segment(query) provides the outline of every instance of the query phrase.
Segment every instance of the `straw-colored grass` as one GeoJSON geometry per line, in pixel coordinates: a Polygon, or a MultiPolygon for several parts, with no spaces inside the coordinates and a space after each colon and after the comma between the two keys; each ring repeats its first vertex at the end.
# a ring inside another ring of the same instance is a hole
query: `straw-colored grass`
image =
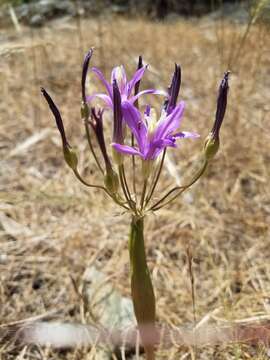
{"type": "MultiPolygon", "coordinates": [[[[101,268],[112,284],[125,296],[129,296],[128,256],[127,243],[129,216],[121,214],[114,204],[96,190],[89,191],[78,183],[63,161],[60,139],[51,115],[39,92],[41,85],[48,89],[61,109],[71,144],[80,151],[80,165],[84,176],[96,182],[101,181],[87,146],[80,118],[80,75],[83,52],[93,45],[96,49],[93,63],[109,73],[111,67],[122,62],[131,74],[136,65],[135,61],[140,53],[153,68],[143,82],[143,86],[167,87],[175,61],[181,64],[183,77],[181,95],[187,104],[182,129],[200,132],[202,139],[183,141],[177,151],[170,151],[169,155],[174,165],[167,165],[159,191],[174,183],[170,173],[176,174],[181,181],[194,165],[213,123],[218,83],[222,77],[236,34],[244,30],[241,26],[232,28],[225,21],[222,25],[222,60],[217,42],[220,37],[218,24],[210,20],[192,21],[181,21],[171,24],[161,24],[135,20],[114,18],[99,21],[91,19],[77,23],[59,21],[37,30],[22,29],[21,34],[8,29],[0,51],[0,79],[1,83],[0,124],[1,183],[0,188],[0,323],[6,324],[41,315],[50,318],[81,322],[80,299],[72,286],[71,276],[80,287],[83,272],[91,263],[101,268]]],[[[187,247],[192,251],[196,314],[197,321],[210,314],[210,322],[220,323],[265,315],[270,317],[270,253],[269,234],[270,212],[269,164],[270,160],[269,89],[269,50],[270,40],[265,27],[253,27],[245,43],[231,77],[229,103],[221,137],[220,151],[205,175],[196,186],[174,204],[155,215],[150,215],[146,222],[146,246],[157,299],[158,322],[176,326],[193,326],[193,313],[187,247]]],[[[267,359],[267,346],[260,344],[254,345],[235,343],[201,348],[175,347],[159,351],[156,359],[267,359]]],[[[0,346],[0,359],[93,359],[91,350],[60,352],[32,347],[23,348],[10,342],[0,346]]]]}

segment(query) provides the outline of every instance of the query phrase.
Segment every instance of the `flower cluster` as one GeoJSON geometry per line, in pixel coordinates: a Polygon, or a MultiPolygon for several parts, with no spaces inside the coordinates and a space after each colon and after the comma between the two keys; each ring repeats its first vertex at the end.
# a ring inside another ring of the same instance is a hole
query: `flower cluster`
{"type": "Polygon", "coordinates": [[[176,64],[172,79],[167,92],[151,88],[139,91],[141,81],[147,70],[148,65],[144,65],[140,56],[138,66],[132,78],[129,81],[123,65],[113,68],[109,82],[97,67],[88,68],[93,52],[92,48],[86,55],[84,59],[81,82],[82,103],[81,114],[84,124],[90,149],[98,167],[104,177],[104,185],[95,185],[87,183],[81,176],[77,168],[78,162],[77,155],[67,140],[63,123],[59,110],[46,90],[42,88],[42,92],[54,116],[62,139],[64,156],[67,163],[81,182],[90,187],[97,187],[103,190],[119,205],[137,215],[142,216],[148,210],[156,210],[170,202],[198,179],[203,173],[209,160],[216,154],[219,146],[219,132],[226,110],[228,86],[228,71],[225,75],[220,86],[217,105],[216,118],[213,128],[205,142],[204,151],[205,160],[203,167],[187,185],[173,188],[157,202],[151,205],[151,200],[162,170],[167,147],[176,148],[178,140],[186,138],[195,138],[200,137],[197,133],[179,130],[183,117],[185,105],[184,101],[178,101],[181,82],[181,67],[176,64]],[[86,81],[88,73],[93,74],[98,77],[105,91],[87,95],[86,90],[86,81]],[[161,109],[158,114],[156,109],[147,103],[139,108],[139,99],[147,94],[161,96],[162,102],[161,109]],[[105,141],[103,121],[103,117],[105,110],[111,114],[112,122],[112,131],[110,144],[105,141]],[[131,158],[133,190],[131,190],[126,174],[125,166],[127,162],[126,158],[131,158]],[[138,193],[138,172],[135,167],[141,162],[141,189],[138,193]],[[93,134],[97,141],[103,161],[101,162],[93,143],[93,134]],[[137,200],[140,193],[140,201],[137,200]]]}
{"type": "Polygon", "coordinates": [[[225,73],[219,89],[215,121],[212,129],[205,141],[203,152],[203,164],[186,185],[173,187],[159,199],[153,197],[162,171],[167,148],[176,148],[178,140],[186,138],[197,138],[199,134],[179,130],[183,116],[185,105],[183,101],[178,101],[181,82],[181,67],[176,64],[171,83],[167,92],[151,89],[139,91],[141,81],[147,69],[143,64],[141,56],[139,57],[138,68],[129,82],[124,67],[120,65],[112,70],[110,83],[107,81],[101,71],[95,67],[90,68],[90,72],[96,75],[106,90],[102,93],[86,94],[86,80],[93,51],[92,48],[86,56],[83,65],[81,84],[82,99],[81,116],[83,121],[90,150],[103,177],[104,185],[91,184],[82,178],[78,169],[78,159],[76,153],[69,143],[67,139],[61,115],[57,107],[46,90],[42,88],[42,92],[55,118],[56,124],[61,135],[64,157],[66,162],[80,182],[87,186],[101,189],[124,209],[132,213],[129,241],[131,292],[135,313],[143,346],[148,360],[154,360],[155,347],[147,341],[148,336],[145,330],[151,328],[155,332],[155,323],[156,313],[155,296],[150,274],[147,264],[144,243],[144,216],[147,211],[156,211],[175,200],[184,191],[194,184],[203,174],[209,162],[218,151],[220,138],[219,134],[224,117],[227,105],[228,83],[229,73],[225,73]],[[155,108],[147,103],[144,107],[139,106],[139,99],[146,94],[162,96],[162,102],[161,109],[158,114],[155,108]],[[111,114],[112,124],[103,124],[103,118],[105,111],[111,114]],[[108,143],[104,134],[105,126],[113,129],[108,143]],[[128,162],[131,167],[130,176],[126,176],[126,166],[128,162]],[[99,156],[93,143],[95,137],[99,150],[99,156]],[[101,102],[102,107],[94,105],[97,101],[101,102]],[[137,170],[138,162],[142,165],[137,170]]]}

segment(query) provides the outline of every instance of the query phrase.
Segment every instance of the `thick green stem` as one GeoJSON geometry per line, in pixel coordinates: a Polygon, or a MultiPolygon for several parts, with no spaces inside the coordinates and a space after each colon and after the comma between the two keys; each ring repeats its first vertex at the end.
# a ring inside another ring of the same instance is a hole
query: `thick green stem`
{"type": "Polygon", "coordinates": [[[130,263],[131,269],[131,291],[135,315],[136,317],[143,345],[145,349],[147,360],[154,360],[154,347],[152,339],[156,338],[155,337],[155,297],[152,283],[149,270],[147,265],[144,242],[144,218],[133,216],[132,218],[129,242],[130,263]]]}

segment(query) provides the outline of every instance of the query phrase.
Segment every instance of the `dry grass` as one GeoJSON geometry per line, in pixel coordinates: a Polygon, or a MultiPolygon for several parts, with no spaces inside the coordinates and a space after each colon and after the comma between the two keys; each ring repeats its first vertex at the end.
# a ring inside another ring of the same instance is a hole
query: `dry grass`
{"type": "MultiPolygon", "coordinates": [[[[0,125],[1,178],[0,193],[1,252],[0,257],[0,321],[4,324],[40,315],[71,321],[83,321],[80,312],[80,300],[73,287],[71,277],[80,285],[83,272],[92,263],[101,268],[118,290],[124,295],[129,296],[127,236],[129,216],[120,214],[116,207],[98,191],[88,191],[79,184],[64,164],[59,137],[50,114],[39,92],[40,85],[49,89],[62,110],[70,142],[80,150],[80,162],[85,176],[98,181],[98,176],[93,160],[87,151],[87,144],[80,121],[80,76],[82,57],[81,48],[85,51],[92,46],[96,47],[94,62],[108,72],[113,65],[123,62],[131,72],[135,65],[135,58],[141,53],[154,69],[143,85],[167,86],[174,62],[181,62],[183,74],[182,96],[187,106],[182,128],[199,132],[203,138],[197,142],[187,141],[175,152],[169,155],[176,165],[174,169],[181,178],[195,162],[213,122],[217,85],[226,69],[227,55],[233,44],[235,32],[244,30],[223,24],[223,54],[221,62],[216,40],[217,25],[210,21],[186,22],[182,21],[172,24],[159,24],[117,18],[109,21],[84,20],[80,25],[82,32],[78,36],[78,23],[56,22],[43,29],[31,31],[24,28],[21,35],[7,29],[7,39],[1,44],[0,75],[1,82],[0,125]]],[[[196,316],[199,320],[209,313],[212,321],[220,323],[262,315],[270,315],[270,257],[269,234],[270,211],[269,168],[270,155],[269,96],[269,37],[265,28],[257,27],[250,34],[232,76],[228,111],[222,131],[221,151],[200,183],[176,203],[156,216],[149,216],[146,223],[148,256],[157,297],[158,322],[176,326],[193,324],[193,310],[186,252],[188,245],[193,256],[193,269],[195,284],[196,316]]],[[[237,343],[196,349],[172,347],[168,350],[160,350],[157,359],[267,359],[267,348],[261,344],[256,346],[237,343]]],[[[23,349],[9,342],[0,348],[0,359],[91,359],[94,355],[89,351],[59,352],[31,347],[23,349]]],[[[160,190],[173,181],[166,172],[160,190]]]]}

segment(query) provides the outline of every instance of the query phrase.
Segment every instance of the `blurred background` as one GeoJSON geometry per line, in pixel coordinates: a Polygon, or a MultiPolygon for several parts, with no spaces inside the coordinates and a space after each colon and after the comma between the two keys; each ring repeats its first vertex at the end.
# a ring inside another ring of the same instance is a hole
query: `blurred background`
{"type": "Polygon", "coordinates": [[[170,20],[175,19],[179,16],[186,17],[199,17],[211,13],[215,18],[220,11],[226,16],[243,21],[247,19],[248,14],[252,8],[260,7],[261,12],[260,16],[264,18],[269,18],[269,1],[245,0],[240,1],[234,0],[148,0],[144,1],[140,0],[97,0],[99,1],[90,0],[1,0],[2,9],[1,16],[1,23],[8,23],[8,9],[10,13],[10,7],[15,7],[16,15],[22,23],[34,26],[40,26],[46,21],[59,17],[68,16],[74,17],[79,16],[85,17],[103,15],[110,15],[114,14],[138,16],[154,20],[170,20]]]}
{"type": "MultiPolygon", "coordinates": [[[[158,216],[150,215],[146,222],[146,244],[157,300],[158,323],[176,326],[190,326],[202,319],[219,324],[253,318],[268,321],[270,314],[270,257],[269,234],[270,212],[269,166],[270,160],[270,35],[270,1],[228,1],[148,0],[112,1],[72,0],[0,1],[0,266],[0,321],[2,325],[33,318],[67,320],[73,322],[102,323],[100,305],[109,296],[101,291],[108,283],[119,296],[129,299],[129,275],[127,243],[129,215],[120,213],[102,193],[82,187],[64,163],[60,140],[53,118],[40,94],[41,85],[47,89],[61,110],[69,141],[80,154],[80,170],[85,179],[94,183],[102,182],[88,148],[80,116],[80,91],[81,67],[84,55],[91,46],[95,48],[92,64],[100,68],[108,78],[113,66],[123,64],[129,76],[135,71],[139,54],[150,67],[140,87],[166,89],[170,82],[175,62],[182,66],[181,98],[187,103],[181,129],[200,133],[201,139],[182,141],[177,151],[169,151],[158,193],[177,183],[183,183],[193,170],[214,120],[218,86],[226,70],[231,70],[230,89],[227,112],[222,130],[220,151],[203,178],[173,205],[161,211],[158,216]],[[189,268],[188,253],[192,255],[195,296],[195,322],[189,268]]],[[[266,346],[236,343],[220,346],[207,346],[199,351],[184,346],[158,350],[158,359],[268,359],[266,346]]],[[[46,351],[34,346],[24,350],[10,341],[0,345],[0,359],[91,359],[90,350],[46,351]]],[[[100,85],[92,73],[88,80],[89,93],[96,91],[100,85]]],[[[105,312],[113,312],[105,302],[105,312]]],[[[155,97],[156,105],[160,107],[160,99],[155,97]]],[[[113,358],[111,351],[107,358],[113,358]]]]}

